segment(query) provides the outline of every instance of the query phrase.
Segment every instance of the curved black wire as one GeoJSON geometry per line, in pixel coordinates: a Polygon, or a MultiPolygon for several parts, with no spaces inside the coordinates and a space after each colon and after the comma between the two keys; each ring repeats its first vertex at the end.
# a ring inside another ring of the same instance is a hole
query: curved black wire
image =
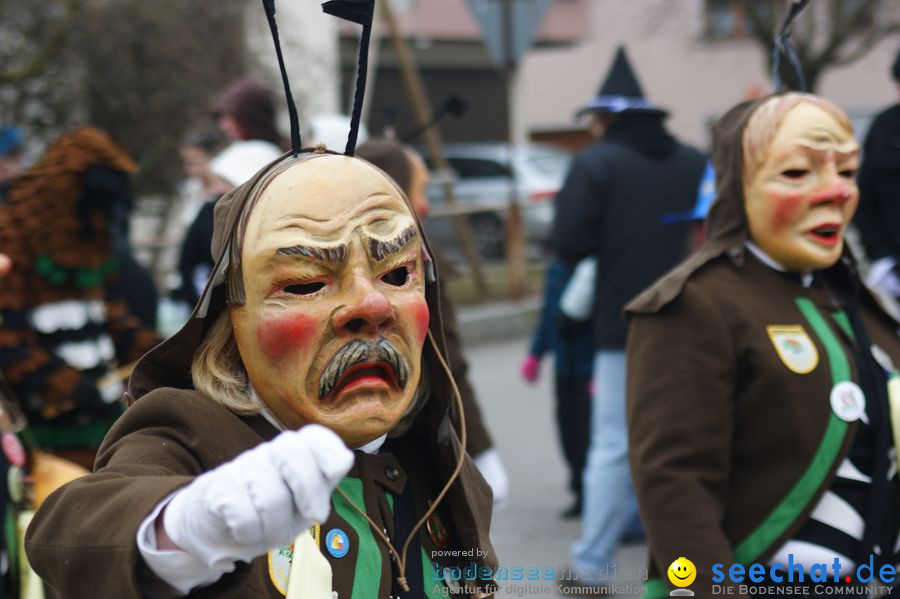
{"type": "Polygon", "coordinates": [[[449,114],[457,118],[461,118],[468,109],[468,103],[463,99],[455,95],[451,95],[437,111],[433,114],[431,119],[427,122],[410,130],[399,138],[402,143],[413,143],[423,134],[429,129],[438,124],[445,114],[449,114]]]}
{"type": "Polygon", "coordinates": [[[790,39],[791,26],[796,17],[806,8],[811,0],[792,0],[788,13],[776,36],[772,59],[772,77],[776,94],[782,91],[783,83],[780,75],[781,55],[786,55],[793,67],[798,80],[799,91],[806,91],[806,83],[801,63],[790,39]]]}

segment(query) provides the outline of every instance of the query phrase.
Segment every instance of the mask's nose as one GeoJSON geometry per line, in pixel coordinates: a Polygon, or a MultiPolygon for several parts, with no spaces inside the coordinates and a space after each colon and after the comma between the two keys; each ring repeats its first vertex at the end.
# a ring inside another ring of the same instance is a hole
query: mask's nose
{"type": "Polygon", "coordinates": [[[833,155],[823,167],[820,186],[812,195],[811,202],[813,206],[825,203],[833,203],[841,206],[857,196],[858,190],[854,178],[839,170],[833,155]]]}
{"type": "Polygon", "coordinates": [[[372,281],[362,274],[354,277],[352,288],[352,296],[346,304],[335,312],[333,319],[335,330],[341,335],[348,336],[359,335],[374,336],[391,326],[394,321],[393,308],[386,296],[375,288],[372,281]]]}

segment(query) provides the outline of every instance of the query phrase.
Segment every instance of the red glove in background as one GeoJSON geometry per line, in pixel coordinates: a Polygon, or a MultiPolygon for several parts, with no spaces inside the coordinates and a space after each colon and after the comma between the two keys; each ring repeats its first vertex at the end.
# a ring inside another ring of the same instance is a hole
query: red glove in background
{"type": "Polygon", "coordinates": [[[533,384],[537,381],[539,377],[540,357],[533,355],[527,355],[524,359],[520,367],[520,373],[523,379],[528,383],[533,384]]]}

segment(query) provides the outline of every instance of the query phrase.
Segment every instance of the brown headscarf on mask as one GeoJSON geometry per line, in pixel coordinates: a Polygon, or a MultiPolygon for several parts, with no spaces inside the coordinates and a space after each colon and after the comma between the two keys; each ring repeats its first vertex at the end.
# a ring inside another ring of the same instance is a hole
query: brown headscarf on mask
{"type": "MultiPolygon", "coordinates": [[[[745,243],[749,237],[749,228],[744,207],[743,182],[743,136],[748,123],[755,110],[775,96],[770,96],[760,99],[742,102],[729,110],[714,124],[713,133],[712,163],[716,174],[716,198],[706,219],[707,242],[672,271],[632,300],[625,308],[626,313],[655,313],[677,297],[692,274],[714,259],[725,254],[737,265],[742,265],[745,257],[745,243]]],[[[852,262],[852,258],[845,246],[843,260],[852,262]]]]}

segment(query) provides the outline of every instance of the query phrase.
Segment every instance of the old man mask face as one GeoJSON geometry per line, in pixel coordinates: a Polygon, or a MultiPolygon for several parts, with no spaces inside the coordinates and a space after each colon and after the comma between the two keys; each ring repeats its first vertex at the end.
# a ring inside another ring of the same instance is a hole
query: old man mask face
{"type": "Polygon", "coordinates": [[[427,334],[429,311],[425,298],[422,241],[410,210],[391,181],[369,164],[354,158],[328,155],[300,162],[279,174],[267,185],[248,219],[241,256],[246,301],[229,309],[241,358],[256,393],[285,425],[294,428],[310,423],[320,423],[334,430],[350,447],[357,447],[390,431],[405,414],[415,396],[420,381],[422,348],[427,334]]]}
{"type": "MultiPolygon", "coordinates": [[[[764,136],[756,135],[752,128],[771,126],[777,110],[776,105],[764,105],[751,117],[744,135],[744,199],[751,240],[773,259],[788,270],[799,272],[830,267],[840,258],[843,248],[843,234],[855,211],[859,195],[855,180],[860,151],[846,118],[841,123],[833,112],[811,101],[803,101],[788,109],[766,148],[753,146],[764,136]],[[754,153],[759,157],[754,164],[754,153]]],[[[773,98],[769,103],[784,102],[784,98],[773,98]]]]}

